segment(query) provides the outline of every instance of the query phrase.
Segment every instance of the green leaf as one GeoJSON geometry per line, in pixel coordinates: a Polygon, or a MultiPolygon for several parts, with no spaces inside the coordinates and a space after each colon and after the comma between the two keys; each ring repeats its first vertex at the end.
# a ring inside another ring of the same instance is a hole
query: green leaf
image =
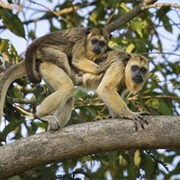
{"type": "Polygon", "coordinates": [[[151,107],[155,109],[159,109],[159,103],[158,99],[153,98],[149,99],[149,100],[145,102],[145,104],[147,107],[151,107]]]}
{"type": "Polygon", "coordinates": [[[140,37],[143,37],[143,32],[142,32],[144,28],[144,23],[139,17],[137,21],[133,21],[135,20],[131,21],[131,24],[130,25],[133,30],[134,30],[138,33],[140,37]]]}
{"type": "Polygon", "coordinates": [[[163,25],[166,30],[171,33],[172,33],[172,24],[171,26],[170,21],[168,17],[166,16],[165,15],[162,19],[163,25]]]}
{"type": "Polygon", "coordinates": [[[141,155],[141,154],[140,150],[136,150],[134,156],[134,162],[135,166],[139,167],[142,160],[141,155]]]}
{"type": "Polygon", "coordinates": [[[12,11],[5,9],[0,8],[0,15],[3,20],[3,22],[6,27],[7,28],[16,35],[20,37],[25,38],[25,31],[23,25],[21,21],[18,17],[18,16],[12,13],[12,11]]]}
{"type": "Polygon", "coordinates": [[[162,114],[165,115],[172,115],[173,113],[171,106],[172,106],[169,100],[169,102],[160,101],[159,103],[160,103],[158,111],[162,114]]]}
{"type": "Polygon", "coordinates": [[[167,13],[172,9],[169,7],[162,7],[157,11],[156,16],[157,19],[158,17],[159,23],[162,22],[164,27],[168,32],[172,33],[172,25],[170,24],[170,20],[168,16],[167,17],[167,13]]]}
{"type": "Polygon", "coordinates": [[[132,43],[126,48],[126,52],[131,53],[135,47],[136,46],[132,43]]]}
{"type": "Polygon", "coordinates": [[[120,7],[121,7],[127,12],[131,11],[130,10],[130,8],[128,6],[127,7],[125,3],[121,3],[120,7]]]}

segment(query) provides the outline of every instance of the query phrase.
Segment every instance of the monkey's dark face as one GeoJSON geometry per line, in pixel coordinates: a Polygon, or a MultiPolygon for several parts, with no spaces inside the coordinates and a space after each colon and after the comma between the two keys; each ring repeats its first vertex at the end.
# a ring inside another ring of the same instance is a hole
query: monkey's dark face
{"type": "Polygon", "coordinates": [[[90,39],[91,42],[92,52],[96,54],[102,54],[106,51],[107,47],[107,43],[104,38],[101,37],[101,39],[96,38],[98,37],[94,37],[90,39]]]}
{"type": "Polygon", "coordinates": [[[148,60],[144,57],[140,55],[133,55],[132,53],[132,56],[128,62],[125,69],[125,79],[126,85],[129,90],[131,93],[135,93],[141,89],[146,81],[147,78],[149,73],[149,65],[148,60]]]}
{"type": "Polygon", "coordinates": [[[87,57],[89,57],[89,59],[93,59],[93,60],[97,59],[103,54],[107,51],[108,47],[108,42],[110,39],[110,34],[104,31],[105,30],[97,29],[91,29],[89,33],[87,34],[86,41],[86,50],[85,54],[86,52],[87,57]]]}
{"type": "Polygon", "coordinates": [[[147,68],[138,66],[139,65],[134,65],[132,66],[131,67],[131,76],[134,83],[139,84],[143,82],[144,80],[144,76],[145,76],[147,72],[147,68]]]}

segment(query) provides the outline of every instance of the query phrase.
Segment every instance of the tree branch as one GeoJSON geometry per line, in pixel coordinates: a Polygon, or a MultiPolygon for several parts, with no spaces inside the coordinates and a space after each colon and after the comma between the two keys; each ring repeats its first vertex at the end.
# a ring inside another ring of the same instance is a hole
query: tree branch
{"type": "Polygon", "coordinates": [[[176,8],[180,8],[180,5],[176,4],[164,3],[158,3],[149,5],[143,7],[143,10],[151,8],[160,7],[169,7],[176,8]]]}
{"type": "MultiPolygon", "coordinates": [[[[83,8],[97,4],[97,3],[101,1],[99,0],[95,0],[91,2],[86,2],[78,6],[69,7],[61,10],[59,11],[53,11],[49,9],[50,8],[47,8],[49,13],[47,13],[41,17],[39,17],[25,21],[22,23],[25,25],[36,22],[42,20],[48,19],[59,16],[63,17],[62,16],[62,15],[70,13],[74,11],[76,11],[83,8]]],[[[4,26],[0,26],[0,29],[5,29],[6,27],[4,26]]],[[[3,7],[1,3],[0,6],[2,6],[3,7]]]]}
{"type": "Polygon", "coordinates": [[[130,11],[113,22],[106,26],[107,30],[110,32],[111,32],[117,29],[129,21],[142,12],[143,12],[145,6],[155,3],[158,0],[143,0],[142,2],[135,7],[130,11]]]}
{"type": "Polygon", "coordinates": [[[62,130],[54,132],[47,132],[30,136],[16,141],[7,145],[0,147],[0,170],[1,178],[12,176],[41,165],[62,161],[100,152],[128,149],[148,149],[169,148],[171,149],[180,148],[180,116],[149,116],[145,118],[148,119],[149,125],[143,130],[134,131],[134,126],[131,120],[124,120],[112,119],[93,122],[69,126],[62,129],[62,130]]]}

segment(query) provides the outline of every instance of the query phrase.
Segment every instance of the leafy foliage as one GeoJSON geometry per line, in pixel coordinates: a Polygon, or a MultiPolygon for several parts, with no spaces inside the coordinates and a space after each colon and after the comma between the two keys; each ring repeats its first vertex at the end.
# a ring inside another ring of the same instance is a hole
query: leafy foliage
{"type": "Polygon", "coordinates": [[[12,11],[8,10],[9,9],[4,9],[0,8],[0,14],[1,18],[3,21],[3,23],[6,27],[7,28],[11,31],[18,36],[25,38],[25,31],[22,23],[18,16],[13,14],[12,11]]]}
{"type": "MultiPolygon", "coordinates": [[[[173,20],[171,14],[176,12],[177,16],[180,16],[179,12],[172,10],[168,7],[161,7],[163,8],[149,10],[145,11],[114,32],[113,33],[114,37],[110,43],[110,46],[118,50],[125,49],[129,52],[145,54],[151,60],[150,64],[151,72],[148,80],[142,91],[136,96],[132,96],[127,99],[128,105],[133,111],[146,111],[150,114],[155,115],[179,115],[180,101],[180,80],[179,55],[175,56],[179,51],[179,41],[180,33],[174,33],[175,28],[180,29],[178,23],[173,20]],[[166,33],[177,37],[174,43],[168,36],[168,43],[173,44],[172,48],[163,42],[167,42],[166,33]]],[[[40,167],[11,178],[12,179],[83,179],[85,177],[88,179],[155,179],[159,178],[167,179],[179,174],[179,160],[180,150],[159,150],[147,151],[133,150],[131,151],[124,151],[103,153],[89,156],[78,159],[40,167]]],[[[122,16],[137,5],[139,1],[118,1],[96,0],[93,4],[88,1],[81,0],[77,1],[68,1],[61,2],[46,0],[44,5],[35,4],[29,3],[24,5],[20,12],[16,12],[5,8],[0,8],[0,16],[3,22],[1,27],[2,31],[8,29],[17,36],[25,38],[25,29],[27,29],[28,41],[37,38],[38,24],[42,20],[49,25],[49,31],[53,31],[78,26],[102,27],[107,24],[122,16]],[[45,7],[50,7],[61,14],[58,18],[45,7]],[[41,9],[41,14],[38,10],[37,7],[41,9]]],[[[48,88],[42,83],[38,85],[33,85],[25,77],[14,82],[8,90],[4,111],[4,117],[6,125],[2,130],[0,135],[1,145],[8,142],[43,131],[47,128],[46,124],[36,120],[32,121],[30,116],[35,113],[37,107],[49,93],[48,88]]],[[[75,106],[69,124],[84,123],[90,121],[103,119],[109,117],[107,109],[94,92],[85,92],[76,88],[75,97],[75,106]]],[[[7,39],[0,39],[0,49],[1,71],[5,68],[4,64],[7,60],[11,64],[17,63],[21,57],[17,54],[15,41],[12,46],[9,36],[7,39]]],[[[14,3],[12,0],[7,2],[14,3]]]]}

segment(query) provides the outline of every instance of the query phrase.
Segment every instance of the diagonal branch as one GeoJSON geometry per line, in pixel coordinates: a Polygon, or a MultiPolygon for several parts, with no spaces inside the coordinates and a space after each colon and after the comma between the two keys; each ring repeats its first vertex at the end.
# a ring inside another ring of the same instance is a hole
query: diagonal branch
{"type": "Polygon", "coordinates": [[[130,11],[113,22],[106,26],[107,30],[110,32],[111,32],[117,29],[132,19],[139,14],[144,11],[144,7],[146,7],[146,6],[154,3],[158,0],[143,0],[142,2],[135,7],[130,11]]]}
{"type": "Polygon", "coordinates": [[[129,149],[148,149],[169,148],[171,149],[180,148],[180,116],[150,116],[147,117],[149,124],[145,129],[136,131],[134,130],[132,121],[123,119],[125,120],[111,119],[75,125],[66,127],[59,131],[53,132],[47,132],[33,135],[16,141],[7,145],[0,147],[0,174],[2,179],[8,177],[15,175],[38,166],[67,160],[99,152],[129,149]]]}

